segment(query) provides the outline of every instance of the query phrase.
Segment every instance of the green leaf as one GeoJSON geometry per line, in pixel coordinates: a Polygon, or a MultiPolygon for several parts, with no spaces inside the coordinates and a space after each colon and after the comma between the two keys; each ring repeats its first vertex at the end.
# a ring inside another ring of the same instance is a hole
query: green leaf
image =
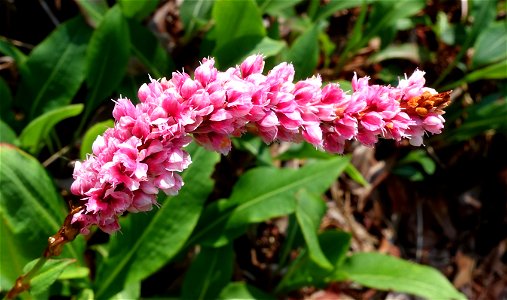
{"type": "Polygon", "coordinates": [[[139,87],[147,81],[146,79],[150,77],[146,74],[149,72],[148,71],[142,76],[134,76],[129,74],[125,76],[115,92],[118,94],[125,98],[131,99],[134,104],[139,100],[137,99],[139,87]]]}
{"type": "Polygon", "coordinates": [[[297,202],[295,214],[307,246],[310,258],[313,261],[322,268],[331,270],[333,267],[322,251],[319,244],[317,233],[319,229],[322,218],[326,210],[326,206],[324,202],[320,197],[309,194],[305,189],[299,191],[296,195],[297,202]]]}
{"type": "MultiPolygon", "coordinates": [[[[32,295],[39,295],[47,291],[51,285],[55,282],[66,268],[71,264],[75,263],[75,259],[48,259],[42,267],[30,281],[30,288],[29,290],[32,295]]],[[[38,259],[27,264],[24,269],[24,273],[28,272],[37,263],[39,259],[38,259]]]]}
{"type": "Polygon", "coordinates": [[[108,128],[112,128],[114,126],[114,122],[112,119],[97,123],[88,129],[83,137],[81,146],[80,151],[80,157],[82,160],[86,159],[87,154],[92,153],[92,146],[98,135],[102,135],[108,128]]]}
{"type": "Polygon", "coordinates": [[[420,47],[416,44],[412,43],[400,44],[402,45],[395,44],[391,44],[384,49],[378,52],[371,56],[368,60],[371,63],[377,63],[385,60],[394,59],[403,59],[410,60],[415,63],[421,63],[420,51],[420,47]]]}
{"type": "Polygon", "coordinates": [[[218,297],[220,299],[228,300],[229,299],[256,299],[271,300],[275,300],[276,298],[258,289],[243,282],[231,282],[221,291],[218,297]]]}
{"type": "Polygon", "coordinates": [[[368,39],[376,35],[387,28],[395,25],[398,21],[416,14],[422,10],[425,6],[425,1],[421,0],[417,0],[413,1],[376,1],[372,6],[372,11],[368,21],[368,25],[366,29],[367,33],[368,39]]]}
{"type": "Polygon", "coordinates": [[[451,141],[464,141],[472,138],[487,131],[494,130],[501,132],[507,132],[507,118],[504,117],[507,115],[507,100],[505,97],[501,97],[497,94],[492,94],[479,103],[472,106],[467,109],[466,114],[468,116],[464,121],[462,125],[454,129],[446,131],[442,137],[451,141]]]}
{"type": "Polygon", "coordinates": [[[345,278],[342,273],[338,271],[345,260],[350,245],[351,235],[345,232],[333,230],[323,232],[319,236],[319,241],[320,247],[323,251],[327,259],[333,266],[333,270],[324,269],[318,265],[311,259],[307,250],[303,250],[300,254],[290,265],[286,273],[276,289],[277,292],[281,292],[293,290],[305,286],[310,286],[323,287],[332,281],[336,281],[339,277],[341,281],[345,278]]]}
{"type": "Polygon", "coordinates": [[[0,53],[13,58],[16,62],[18,66],[22,65],[25,63],[27,56],[18,49],[4,37],[0,37],[0,53]]]}
{"type": "Polygon", "coordinates": [[[352,91],[352,86],[351,81],[343,80],[339,80],[335,82],[338,83],[340,86],[343,91],[351,93],[349,92],[352,91]]]}
{"type": "Polygon", "coordinates": [[[438,86],[456,66],[475,41],[478,35],[493,22],[496,16],[496,9],[497,1],[474,1],[472,7],[471,14],[473,19],[473,23],[472,27],[465,36],[465,41],[460,44],[460,51],[456,55],[453,61],[441,72],[438,78],[434,83],[435,86],[438,86]]]}
{"type": "Polygon", "coordinates": [[[294,158],[305,159],[311,158],[322,159],[330,159],[337,156],[317,149],[312,145],[308,143],[300,143],[298,144],[292,144],[289,149],[277,157],[277,159],[283,160],[296,159],[294,158]]]}
{"type": "Polygon", "coordinates": [[[217,65],[221,67],[226,67],[236,63],[259,44],[266,35],[266,32],[262,20],[261,14],[254,0],[237,1],[221,0],[215,0],[212,12],[212,17],[215,22],[214,35],[216,43],[213,54],[217,61],[217,65]]]}
{"type": "Polygon", "coordinates": [[[245,37],[241,37],[232,41],[224,47],[219,48],[214,51],[214,55],[219,61],[221,67],[226,67],[234,65],[244,60],[247,56],[261,53],[265,58],[277,55],[287,46],[285,42],[274,40],[268,37],[247,36],[245,37]]]}
{"type": "Polygon", "coordinates": [[[9,125],[2,120],[0,118],[0,143],[4,143],[15,144],[17,140],[16,134],[9,126],[9,125]]]}
{"type": "Polygon", "coordinates": [[[202,300],[207,299],[216,299],[222,289],[231,279],[233,270],[234,254],[232,244],[228,244],[219,248],[214,248],[202,247],[196,258],[192,263],[184,278],[182,289],[182,299],[202,300]]]}
{"type": "MultiPolygon", "coordinates": [[[[29,255],[32,253],[26,253],[27,249],[22,248],[23,246],[21,239],[16,238],[12,225],[10,226],[5,225],[9,221],[6,220],[4,208],[0,208],[0,219],[2,226],[0,226],[0,232],[1,236],[0,243],[0,262],[0,290],[9,290],[14,284],[17,277],[22,273],[23,267],[29,260],[37,256],[37,254],[29,255]],[[19,249],[24,249],[21,251],[17,250],[19,249]]],[[[4,146],[0,144],[0,151],[4,146]]],[[[0,158],[4,159],[3,154],[0,158]]],[[[3,198],[0,198],[3,202],[3,198]]]]}
{"type": "Polygon", "coordinates": [[[348,164],[345,170],[345,173],[352,179],[363,186],[367,186],[370,184],[369,183],[362,175],[356,167],[351,163],[349,164],[348,164]]]}
{"type": "Polygon", "coordinates": [[[86,74],[86,82],[90,92],[89,96],[86,102],[86,108],[82,123],[86,120],[91,112],[117,88],[125,74],[130,53],[130,43],[128,25],[118,5],[114,5],[106,14],[96,30],[94,31],[87,49],[86,56],[87,67],[86,74]]]}
{"type": "Polygon", "coordinates": [[[286,0],[282,1],[278,0],[257,0],[259,8],[262,13],[266,13],[270,15],[282,15],[284,11],[294,7],[301,2],[303,1],[301,0],[286,0]]]}
{"type": "Polygon", "coordinates": [[[210,178],[215,164],[220,156],[216,153],[208,151],[191,143],[187,150],[191,155],[193,162],[190,166],[182,175],[185,184],[176,197],[167,197],[160,208],[149,213],[132,214],[122,220],[122,235],[111,236],[110,251],[113,255],[105,260],[99,267],[97,277],[98,288],[95,296],[100,299],[108,298],[124,288],[126,284],[146,278],[171,260],[182,248],[196,224],[205,201],[213,186],[213,182],[210,178]]]}
{"type": "Polygon", "coordinates": [[[109,8],[106,0],[92,0],[94,1],[86,0],[76,0],[75,2],[79,7],[88,24],[95,28],[102,20],[104,16],[107,12],[109,8]]]}
{"type": "Polygon", "coordinates": [[[193,0],[189,1],[183,1],[180,7],[180,15],[185,31],[185,36],[187,39],[195,34],[204,24],[208,23],[210,17],[211,9],[214,3],[214,0],[193,0]]]}
{"type": "Polygon", "coordinates": [[[140,281],[138,282],[132,282],[125,286],[123,290],[112,297],[109,299],[114,300],[137,299],[142,299],[140,298],[141,292],[141,283],[140,281]]]}
{"type": "Polygon", "coordinates": [[[58,278],[59,280],[80,279],[86,278],[90,276],[90,269],[87,267],[82,267],[75,264],[68,266],[63,272],[62,272],[58,278]]]}
{"type": "MultiPolygon", "coordinates": [[[[505,21],[499,21],[492,24],[486,29],[479,34],[474,46],[474,53],[472,59],[472,67],[475,68],[502,60],[507,60],[507,25],[505,21]]],[[[505,73],[507,73],[505,69],[505,73]]]]}
{"type": "MultiPolygon", "coordinates": [[[[65,203],[54,187],[53,183],[43,167],[35,158],[20,150],[8,144],[0,144],[0,204],[0,220],[1,224],[0,253],[1,285],[2,289],[10,288],[16,279],[22,272],[24,265],[35,258],[40,256],[47,244],[48,237],[56,233],[63,222],[67,212],[65,203]]],[[[79,237],[74,241],[65,246],[61,257],[77,258],[82,263],[82,253],[84,245],[83,237],[79,237]]]]}
{"type": "Polygon", "coordinates": [[[419,181],[423,180],[426,175],[432,175],[435,171],[436,165],[432,158],[428,156],[427,152],[423,150],[418,149],[410,152],[409,154],[397,162],[397,163],[393,169],[393,173],[407,178],[413,181],[419,181]]]}
{"type": "MultiPolygon", "coordinates": [[[[471,17],[472,15],[473,22],[471,30],[467,36],[467,38],[473,43],[480,34],[493,23],[496,17],[497,13],[497,1],[476,1],[472,2],[471,17]]],[[[471,44],[468,43],[466,44],[471,45],[471,44]]]]}
{"type": "Polygon", "coordinates": [[[19,141],[22,148],[26,148],[31,154],[36,154],[40,151],[44,144],[44,141],[48,136],[55,125],[61,121],[68,118],[79,115],[83,109],[83,104],[74,104],[52,110],[38,117],[32,121],[24,128],[19,137],[19,141]]]}
{"type": "Polygon", "coordinates": [[[465,81],[469,83],[479,80],[488,79],[503,79],[507,78],[507,60],[503,60],[495,64],[487,66],[481,69],[474,71],[470,73],[465,76],[465,81]]]}
{"type": "Polygon", "coordinates": [[[330,1],[324,6],[320,7],[316,14],[313,21],[317,21],[321,20],[326,19],[334,14],[338,11],[355,7],[362,6],[363,2],[370,3],[374,1],[375,0],[366,0],[362,1],[352,0],[342,0],[338,1],[334,0],[336,1],[330,1]]]}
{"type": "Polygon", "coordinates": [[[8,123],[14,121],[14,115],[11,109],[12,103],[12,97],[11,92],[9,87],[3,78],[0,78],[0,99],[2,99],[2,106],[0,112],[0,119],[8,123]]]}
{"type": "Polygon", "coordinates": [[[319,29],[317,25],[313,25],[305,31],[302,35],[297,38],[291,46],[289,51],[287,55],[287,60],[293,63],[296,73],[296,78],[305,78],[311,76],[314,72],[318,62],[319,52],[318,37],[319,39],[319,29]]]}
{"type": "Polygon", "coordinates": [[[93,290],[90,288],[84,288],[80,290],[79,291],[76,296],[76,300],[91,300],[95,299],[93,290]]]}
{"type": "Polygon", "coordinates": [[[259,167],[251,170],[242,175],[234,187],[230,198],[206,209],[201,218],[191,240],[186,244],[200,243],[213,246],[221,246],[243,233],[249,224],[260,222],[276,217],[292,213],[296,210],[295,193],[304,187],[308,192],[319,194],[324,192],[344,169],[349,162],[349,157],[337,157],[329,160],[315,162],[300,169],[278,169],[271,167],[259,167]]]}
{"type": "Polygon", "coordinates": [[[264,50],[267,54],[266,57],[275,55],[281,52],[286,46],[285,42],[271,39],[267,37],[251,36],[243,36],[245,37],[240,37],[231,41],[227,44],[219,48],[215,48],[212,55],[214,56],[217,62],[217,66],[220,68],[225,68],[233,66],[240,63],[242,61],[249,55],[262,53],[264,56],[264,50]]]}
{"type": "Polygon", "coordinates": [[[280,41],[272,39],[268,37],[263,37],[258,44],[254,45],[254,48],[245,54],[244,57],[245,58],[250,55],[262,53],[261,54],[266,58],[278,55],[287,45],[284,41],[280,41]]]}
{"type": "Polygon", "coordinates": [[[159,2],[158,0],[146,0],[142,1],[136,0],[119,0],[118,2],[121,8],[123,13],[126,17],[133,18],[138,20],[142,20],[153,12],[157,6],[159,2]]]}
{"type": "Polygon", "coordinates": [[[156,78],[160,78],[168,75],[170,71],[174,69],[174,63],[167,51],[163,48],[158,39],[154,36],[152,32],[145,27],[131,20],[128,21],[132,52],[147,69],[150,74],[156,78]]]}
{"type": "Polygon", "coordinates": [[[246,36],[255,36],[264,37],[266,33],[264,26],[262,22],[262,17],[258,8],[254,0],[237,1],[219,0],[215,0],[212,12],[212,16],[215,22],[216,37],[217,47],[222,46],[235,39],[246,36]]]}
{"type": "Polygon", "coordinates": [[[16,102],[22,106],[31,120],[45,112],[70,104],[72,100],[84,81],[85,65],[85,51],[91,34],[91,30],[81,17],[76,17],[62,24],[31,52],[26,62],[26,68],[21,75],[22,79],[16,97],[16,102]]]}
{"type": "Polygon", "coordinates": [[[455,81],[441,88],[441,90],[447,90],[452,89],[465,83],[471,83],[479,80],[492,79],[503,79],[507,78],[507,72],[505,71],[507,68],[507,59],[499,62],[474,71],[468,74],[463,78],[461,80],[455,81]]]}
{"type": "Polygon", "coordinates": [[[351,280],[365,286],[382,290],[392,290],[412,294],[430,299],[467,299],[464,295],[458,292],[446,278],[437,270],[428,266],[420,265],[397,258],[376,253],[358,253],[349,257],[339,269],[351,280]]]}

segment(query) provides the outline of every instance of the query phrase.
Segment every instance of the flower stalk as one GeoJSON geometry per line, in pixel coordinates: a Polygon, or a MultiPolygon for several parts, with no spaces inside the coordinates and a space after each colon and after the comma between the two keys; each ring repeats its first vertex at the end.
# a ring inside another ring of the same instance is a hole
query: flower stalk
{"type": "Polygon", "coordinates": [[[65,244],[74,240],[81,231],[80,224],[72,222],[74,215],[83,211],[86,207],[80,206],[71,210],[65,219],[63,224],[56,234],[48,238],[48,244],[43,253],[34,266],[27,273],[22,275],[17,278],[13,287],[9,291],[6,296],[6,299],[14,299],[21,293],[28,290],[30,287],[30,282],[33,277],[38,274],[41,269],[48,260],[49,259],[60,255],[65,244]]]}

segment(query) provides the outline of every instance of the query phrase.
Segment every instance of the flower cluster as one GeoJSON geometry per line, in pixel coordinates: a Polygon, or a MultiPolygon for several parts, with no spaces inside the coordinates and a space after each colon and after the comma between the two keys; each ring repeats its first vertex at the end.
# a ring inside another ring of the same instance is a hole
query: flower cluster
{"type": "Polygon", "coordinates": [[[71,191],[85,201],[85,209],[74,215],[73,223],[79,222],[84,234],[91,225],[97,225],[104,231],[110,233],[119,230],[118,217],[125,212],[147,211],[157,204],[156,195],[160,189],[170,195],[177,194],[183,183],[178,173],[188,167],[191,162],[189,155],[182,148],[191,141],[191,136],[200,144],[209,149],[225,154],[231,150],[231,137],[237,137],[247,131],[257,133],[267,144],[277,140],[298,142],[305,141],[328,152],[342,153],[346,141],[355,139],[366,145],[374,145],[379,137],[400,140],[407,137],[413,145],[421,145],[424,132],[439,133],[443,127],[442,108],[448,101],[448,94],[437,94],[435,90],[425,87],[424,72],[416,70],[413,75],[400,81],[397,87],[369,85],[368,78],[353,78],[351,94],[346,93],[336,84],[329,84],[322,88],[322,79],[318,76],[294,83],[294,70],[291,64],[282,63],[263,75],[264,62],[261,55],[249,56],[240,66],[220,72],[215,68],[213,59],[205,59],[195,71],[193,80],[187,73],[173,73],[171,80],[161,79],[141,86],[138,93],[140,103],[134,106],[129,99],[117,99],[113,114],[116,125],[97,138],[93,145],[93,153],[83,162],[76,163],[71,191]]]}

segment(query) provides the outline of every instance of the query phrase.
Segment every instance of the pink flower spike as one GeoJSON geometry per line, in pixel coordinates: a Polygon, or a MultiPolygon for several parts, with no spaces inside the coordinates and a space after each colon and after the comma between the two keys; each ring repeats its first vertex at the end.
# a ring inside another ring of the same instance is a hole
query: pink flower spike
{"type": "Polygon", "coordinates": [[[400,140],[407,137],[412,145],[422,145],[426,133],[439,134],[444,126],[443,109],[450,101],[450,92],[439,93],[425,86],[424,72],[417,70],[410,76],[400,80],[397,87],[370,85],[368,77],[360,78],[355,74],[352,80],[352,92],[346,93],[336,84],[329,84],[322,88],[322,81],[319,75],[293,83],[295,71],[291,64],[281,63],[263,75],[264,61],[262,55],[251,55],[235,67],[222,72],[215,68],[213,58],[203,59],[200,66],[196,68],[193,78],[185,73],[173,73],[171,79],[152,80],[139,88],[138,95],[140,103],[136,105],[126,98],[117,99],[112,113],[115,120],[114,128],[107,129],[92,145],[93,153],[84,161],[75,163],[71,192],[79,197],[83,203],[83,210],[73,216],[72,222],[79,224],[82,234],[89,233],[89,227],[95,225],[106,232],[111,233],[120,229],[118,218],[127,211],[132,212],[150,211],[157,204],[156,197],[160,190],[169,195],[176,195],[184,184],[180,175],[191,163],[191,158],[183,148],[193,139],[204,148],[226,154],[232,149],[231,137],[239,137],[245,132],[258,134],[266,144],[277,140],[296,142],[305,141],[328,152],[343,153],[347,141],[354,140],[371,147],[381,138],[400,140]]]}

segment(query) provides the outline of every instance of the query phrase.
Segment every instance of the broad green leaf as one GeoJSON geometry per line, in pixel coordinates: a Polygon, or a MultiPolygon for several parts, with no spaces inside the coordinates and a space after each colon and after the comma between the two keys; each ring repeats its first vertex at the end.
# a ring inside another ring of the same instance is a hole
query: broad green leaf
{"type": "Polygon", "coordinates": [[[92,153],[92,146],[94,142],[98,135],[102,135],[108,128],[112,128],[114,125],[114,121],[110,119],[110,120],[103,121],[95,124],[87,130],[83,137],[80,150],[80,157],[82,160],[86,159],[87,154],[92,153]]]}
{"type": "Polygon", "coordinates": [[[130,18],[134,18],[138,20],[142,20],[153,12],[157,6],[159,2],[158,0],[146,0],[142,1],[136,0],[120,0],[118,1],[124,15],[130,18]]]}
{"type": "MultiPolygon", "coordinates": [[[[256,49],[263,46],[262,45],[265,38],[260,36],[242,36],[230,41],[222,47],[217,47],[213,50],[212,55],[216,60],[216,66],[221,69],[224,69],[238,64],[246,57],[251,54],[257,54],[259,53],[256,49]]],[[[270,46],[276,46],[269,50],[272,52],[277,52],[271,50],[273,49],[278,50],[276,49],[282,45],[279,43],[274,43],[270,46]]]]}
{"type": "Polygon", "coordinates": [[[208,151],[191,143],[187,150],[191,155],[193,162],[190,166],[182,175],[185,184],[176,197],[161,197],[166,199],[161,207],[148,213],[142,213],[132,214],[122,220],[122,235],[111,236],[110,249],[111,256],[99,266],[97,277],[98,288],[95,295],[99,299],[105,299],[122,290],[126,283],[138,281],[147,277],[171,260],[182,248],[196,224],[207,196],[212,190],[213,182],[210,177],[219,158],[217,153],[208,151]]]}
{"type": "Polygon", "coordinates": [[[7,123],[12,122],[14,119],[14,115],[11,109],[12,103],[12,97],[11,92],[9,87],[3,78],[0,78],[0,98],[2,102],[1,106],[0,115],[0,119],[7,123]]]}
{"type": "Polygon", "coordinates": [[[232,243],[219,248],[213,248],[203,247],[191,265],[184,278],[182,289],[182,299],[200,300],[211,299],[216,299],[220,292],[230,281],[232,276],[234,259],[234,255],[232,243]]]}
{"type": "Polygon", "coordinates": [[[108,11],[109,7],[106,0],[92,0],[94,1],[86,0],[75,0],[76,3],[81,11],[87,22],[91,26],[95,28],[102,20],[107,11],[108,11]]]}
{"type": "MultiPolygon", "coordinates": [[[[5,144],[0,144],[0,202],[0,219],[1,223],[0,252],[1,288],[10,288],[17,277],[22,273],[24,265],[35,258],[40,256],[47,244],[48,237],[56,233],[65,219],[67,212],[65,203],[54,187],[53,183],[43,167],[35,158],[13,146],[5,144]]],[[[77,258],[81,262],[84,243],[82,236],[65,246],[61,257],[77,258]]]]}
{"type": "Polygon", "coordinates": [[[333,281],[346,279],[342,273],[338,271],[345,260],[350,245],[351,235],[345,232],[333,230],[323,232],[319,236],[319,244],[327,259],[333,266],[333,270],[324,269],[315,263],[310,257],[307,249],[303,250],[295,260],[290,265],[286,273],[279,284],[276,289],[277,292],[290,291],[305,286],[311,286],[322,287],[333,281]]]}
{"type": "Polygon", "coordinates": [[[318,194],[323,193],[343,170],[349,162],[349,157],[337,157],[329,160],[315,162],[300,169],[279,169],[271,167],[259,167],[251,170],[242,175],[234,187],[230,197],[227,201],[223,201],[217,206],[211,206],[205,210],[191,239],[187,244],[200,243],[213,246],[221,246],[240,235],[249,224],[260,222],[276,217],[293,213],[296,207],[295,198],[295,193],[304,187],[308,192],[318,194]]]}
{"type": "Polygon", "coordinates": [[[441,88],[441,90],[447,90],[452,89],[465,83],[471,83],[479,80],[492,79],[503,79],[507,78],[507,59],[499,62],[474,71],[470,73],[468,73],[465,77],[460,80],[451,83],[441,88]]]}
{"type": "Polygon", "coordinates": [[[428,266],[419,265],[414,263],[390,256],[383,255],[378,253],[357,253],[349,257],[339,269],[346,275],[348,279],[365,286],[382,290],[392,290],[400,292],[408,293],[429,299],[467,299],[464,295],[458,292],[446,278],[437,270],[428,266]]]}
{"type": "Polygon", "coordinates": [[[220,299],[228,300],[229,299],[250,299],[275,300],[276,298],[258,289],[243,282],[231,282],[221,291],[218,297],[220,299]]]}
{"type": "Polygon", "coordinates": [[[91,30],[80,16],[59,25],[45,40],[32,50],[26,62],[26,68],[21,75],[21,81],[16,98],[16,102],[23,107],[30,120],[46,112],[62,107],[71,103],[73,98],[81,86],[84,80],[85,68],[85,51],[91,35],[91,30]]]}
{"type": "Polygon", "coordinates": [[[174,69],[174,63],[169,54],[162,46],[159,41],[150,30],[134,21],[130,20],[128,21],[132,52],[147,69],[150,74],[156,78],[160,78],[169,75],[169,72],[174,69]]]}
{"type": "Polygon", "coordinates": [[[19,141],[22,148],[26,148],[31,154],[36,154],[40,151],[44,144],[44,141],[48,136],[55,125],[65,119],[79,115],[83,109],[83,104],[74,104],[52,110],[38,117],[32,121],[24,128],[19,137],[19,141]]]}
{"type": "Polygon", "coordinates": [[[337,156],[317,149],[309,143],[299,143],[297,144],[292,144],[289,149],[278,156],[277,159],[283,160],[287,160],[296,158],[305,159],[311,158],[322,159],[330,159],[337,156]]]}
{"type": "Polygon", "coordinates": [[[217,64],[221,67],[226,67],[236,63],[259,44],[266,35],[266,31],[264,27],[261,14],[254,0],[237,1],[221,0],[215,0],[212,12],[212,16],[215,23],[215,30],[214,35],[216,44],[212,55],[217,59],[217,64]]]}
{"type": "Polygon", "coordinates": [[[319,52],[318,37],[319,39],[319,29],[317,25],[313,25],[305,32],[295,40],[291,46],[289,51],[287,55],[287,60],[293,64],[296,71],[296,78],[305,78],[311,76],[314,72],[318,62],[319,52]]]}
{"type": "Polygon", "coordinates": [[[237,64],[246,58],[247,56],[261,53],[265,58],[274,56],[280,53],[283,49],[287,47],[286,42],[274,40],[268,37],[247,36],[245,37],[241,37],[232,41],[224,46],[215,50],[214,54],[217,59],[219,59],[220,67],[228,67],[237,64]]]}
{"type": "Polygon", "coordinates": [[[278,55],[285,47],[287,47],[286,43],[284,41],[280,41],[272,39],[268,37],[263,37],[258,44],[256,44],[252,50],[244,55],[245,58],[250,55],[262,53],[261,54],[266,58],[278,55]]]}
{"type": "Polygon", "coordinates": [[[17,139],[16,134],[10,127],[9,125],[2,120],[0,118],[0,143],[4,143],[15,144],[17,139]]]}
{"type": "MultiPolygon", "coordinates": [[[[66,268],[77,261],[73,259],[48,259],[42,267],[30,281],[30,294],[35,296],[40,294],[46,292],[49,288],[59,277],[66,268]]],[[[35,264],[40,260],[38,259],[27,264],[24,269],[24,273],[26,273],[32,269],[35,264]]]]}
{"type": "MultiPolygon", "coordinates": [[[[475,68],[492,63],[502,60],[507,60],[507,25],[504,19],[504,21],[495,22],[479,34],[474,46],[474,53],[472,59],[472,67],[475,68]]],[[[507,70],[504,70],[506,74],[507,70]]]]}
{"type": "Polygon", "coordinates": [[[323,200],[317,196],[309,194],[306,190],[302,189],[296,195],[297,203],[295,213],[296,217],[306,243],[309,255],[313,262],[314,262],[322,268],[331,270],[333,267],[322,251],[319,244],[317,233],[319,229],[321,220],[326,210],[326,206],[323,200]]]}
{"type": "Polygon", "coordinates": [[[82,124],[86,121],[91,112],[117,88],[125,74],[130,53],[130,42],[128,26],[119,6],[115,4],[106,14],[96,30],[94,31],[86,52],[86,61],[87,65],[86,74],[86,82],[90,92],[86,104],[85,115],[84,113],[82,124]]]}
{"type": "Polygon", "coordinates": [[[239,1],[215,0],[212,12],[212,16],[215,22],[217,48],[220,47],[237,38],[248,36],[255,36],[264,37],[266,33],[262,20],[262,17],[255,1],[251,0],[239,1]]]}
{"type": "Polygon", "coordinates": [[[479,80],[486,79],[503,79],[507,78],[507,60],[504,60],[497,63],[472,72],[465,76],[465,81],[469,83],[479,80]]]}
{"type": "Polygon", "coordinates": [[[471,12],[470,14],[472,17],[473,22],[471,30],[467,36],[471,40],[472,44],[480,34],[494,22],[497,15],[497,1],[493,0],[494,1],[476,1],[472,2],[471,12]]]}
{"type": "Polygon", "coordinates": [[[205,24],[209,22],[212,7],[215,2],[212,0],[192,0],[188,1],[183,1],[180,7],[180,16],[182,20],[185,31],[185,36],[187,39],[192,36],[205,24]]]}
{"type": "Polygon", "coordinates": [[[292,8],[301,2],[303,1],[301,0],[286,0],[282,1],[278,0],[257,0],[258,5],[260,10],[262,13],[266,13],[270,15],[282,15],[284,11],[288,10],[288,9],[292,8]]]}

